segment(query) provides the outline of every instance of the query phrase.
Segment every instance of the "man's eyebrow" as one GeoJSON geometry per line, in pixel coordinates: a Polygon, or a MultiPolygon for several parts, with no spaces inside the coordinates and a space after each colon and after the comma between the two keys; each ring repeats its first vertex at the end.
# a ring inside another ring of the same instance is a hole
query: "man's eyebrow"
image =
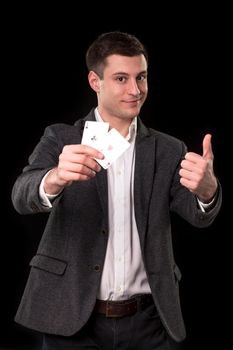
{"type": "MultiPolygon", "coordinates": [[[[125,75],[129,76],[130,74],[126,72],[122,72],[121,71],[113,73],[113,76],[118,75],[125,75]]],[[[139,75],[146,74],[147,75],[148,74],[147,70],[143,70],[145,71],[142,71],[138,73],[137,72],[137,77],[139,75]]]]}

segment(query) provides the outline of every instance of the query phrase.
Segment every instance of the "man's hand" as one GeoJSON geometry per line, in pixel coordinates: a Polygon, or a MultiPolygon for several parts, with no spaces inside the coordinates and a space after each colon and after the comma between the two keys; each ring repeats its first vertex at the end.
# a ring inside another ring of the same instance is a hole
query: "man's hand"
{"type": "Polygon", "coordinates": [[[44,185],[44,189],[46,193],[51,194],[56,194],[60,192],[63,188],[69,185],[74,181],[83,181],[88,180],[92,178],[101,170],[101,166],[98,164],[94,158],[103,159],[103,154],[98,151],[92,147],[81,144],[74,145],[68,145],[64,146],[63,150],[59,157],[59,161],[58,166],[51,171],[45,179],[44,185]]]}
{"type": "Polygon", "coordinates": [[[202,156],[198,154],[191,152],[187,152],[184,159],[181,163],[181,168],[179,173],[181,177],[180,183],[187,188],[197,196],[203,203],[207,203],[211,201],[215,194],[217,189],[217,180],[214,174],[213,168],[213,164],[214,156],[212,151],[211,138],[212,137],[210,134],[206,134],[203,140],[203,152],[202,156]]]}

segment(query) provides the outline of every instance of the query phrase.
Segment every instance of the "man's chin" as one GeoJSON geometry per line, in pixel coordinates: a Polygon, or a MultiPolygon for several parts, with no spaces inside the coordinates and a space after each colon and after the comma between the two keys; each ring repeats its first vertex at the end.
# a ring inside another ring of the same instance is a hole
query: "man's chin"
{"type": "Polygon", "coordinates": [[[133,108],[128,111],[129,118],[133,118],[137,116],[138,116],[139,112],[140,112],[140,108],[133,108]]]}

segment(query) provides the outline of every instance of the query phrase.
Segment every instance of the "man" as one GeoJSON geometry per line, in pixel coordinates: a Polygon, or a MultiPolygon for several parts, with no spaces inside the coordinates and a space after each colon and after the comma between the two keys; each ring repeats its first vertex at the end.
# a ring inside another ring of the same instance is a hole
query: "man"
{"type": "Polygon", "coordinates": [[[170,136],[146,127],[138,116],[146,99],[148,90],[147,81],[148,55],[142,43],[134,36],[120,32],[111,32],[100,35],[89,48],[86,57],[89,84],[96,93],[98,104],[85,118],[77,121],[74,125],[58,124],[47,127],[43,136],[30,157],[28,164],[16,181],[12,193],[13,204],[19,213],[26,214],[50,211],[49,218],[36,255],[31,260],[31,272],[15,320],[25,326],[43,333],[43,350],[76,349],[149,349],[170,350],[168,338],[180,343],[185,337],[185,330],[180,307],[178,284],[181,276],[179,269],[175,262],[172,249],[170,212],[174,212],[196,227],[205,227],[211,224],[219,211],[221,204],[221,189],[213,170],[213,155],[211,145],[211,135],[207,134],[203,139],[203,155],[187,152],[184,143],[170,136]],[[130,145],[106,170],[99,165],[105,156],[100,150],[81,143],[86,120],[109,123],[111,129],[117,130],[130,145]]]}

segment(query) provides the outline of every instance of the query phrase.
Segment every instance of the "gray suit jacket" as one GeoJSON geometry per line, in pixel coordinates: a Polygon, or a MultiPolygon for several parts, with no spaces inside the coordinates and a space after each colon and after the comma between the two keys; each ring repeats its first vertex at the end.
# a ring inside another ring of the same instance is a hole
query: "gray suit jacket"
{"type": "MultiPolygon", "coordinates": [[[[74,183],[69,187],[65,188],[61,195],[57,198],[49,215],[48,221],[36,254],[30,262],[31,270],[22,299],[15,318],[16,322],[38,331],[68,336],[73,334],[81,328],[91,315],[95,302],[100,282],[101,273],[104,261],[108,237],[108,224],[107,181],[106,171],[102,170],[96,177],[88,181],[74,183]]],[[[180,271],[174,260],[172,245],[170,211],[175,212],[191,224],[198,227],[205,227],[211,224],[219,211],[221,203],[221,191],[220,187],[215,207],[204,214],[198,207],[195,196],[180,184],[178,174],[180,163],[186,152],[186,147],[181,141],[162,133],[145,127],[139,118],[136,142],[136,152],[134,186],[135,215],[144,262],[154,300],[162,321],[170,336],[178,342],[185,338],[185,328],[180,307],[179,290],[180,271]]],[[[79,120],[73,125],[57,124],[47,127],[44,134],[29,159],[29,163],[15,182],[12,193],[12,201],[17,211],[22,214],[32,214],[46,211],[39,199],[39,185],[44,174],[58,163],[58,158],[64,145],[80,143],[85,120],[95,120],[93,109],[85,119],[79,120]]]]}

